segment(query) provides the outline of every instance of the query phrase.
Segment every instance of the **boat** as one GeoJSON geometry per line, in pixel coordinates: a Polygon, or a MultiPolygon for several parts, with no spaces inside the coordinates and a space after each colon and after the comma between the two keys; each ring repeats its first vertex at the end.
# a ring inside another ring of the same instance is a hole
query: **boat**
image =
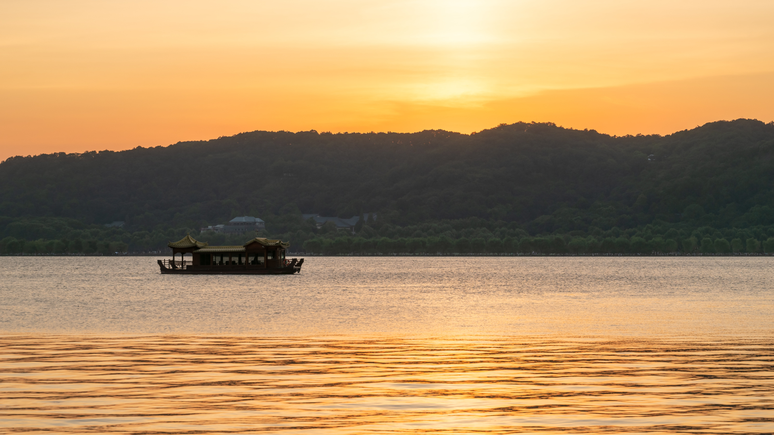
{"type": "Polygon", "coordinates": [[[198,241],[187,234],[183,239],[167,244],[172,250],[172,259],[164,260],[159,259],[158,264],[162,274],[247,274],[251,275],[292,274],[300,272],[304,259],[286,259],[286,253],[289,243],[278,240],[257,237],[240,246],[211,246],[207,243],[198,241]]]}

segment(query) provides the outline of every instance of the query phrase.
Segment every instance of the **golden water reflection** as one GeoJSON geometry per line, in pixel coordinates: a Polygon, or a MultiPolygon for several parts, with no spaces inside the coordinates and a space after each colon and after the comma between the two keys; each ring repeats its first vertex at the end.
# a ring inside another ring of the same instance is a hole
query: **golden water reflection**
{"type": "Polygon", "coordinates": [[[191,336],[72,336],[37,334],[33,335],[0,335],[0,427],[3,433],[316,433],[712,433],[770,433],[774,431],[774,338],[743,339],[568,339],[544,336],[500,338],[402,338],[398,337],[282,338],[191,336]]]}

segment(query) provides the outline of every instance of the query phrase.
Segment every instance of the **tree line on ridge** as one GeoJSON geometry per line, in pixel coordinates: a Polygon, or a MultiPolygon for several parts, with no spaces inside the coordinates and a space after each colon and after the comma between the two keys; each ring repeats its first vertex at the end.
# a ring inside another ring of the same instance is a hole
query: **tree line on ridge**
{"type": "Polygon", "coordinates": [[[199,232],[200,227],[226,222],[235,216],[250,215],[266,220],[266,231],[258,235],[291,241],[291,250],[323,254],[627,254],[774,253],[774,190],[774,125],[749,119],[710,124],[666,136],[608,136],[594,131],[565,129],[549,123],[515,123],[468,135],[436,130],[413,133],[336,134],[311,132],[251,132],[212,140],[117,152],[110,151],[14,157],[0,163],[0,252],[4,254],[154,252],[164,251],[166,243],[189,234],[213,244],[240,244],[250,237],[199,232]],[[303,221],[302,213],[349,217],[377,211],[378,220],[358,227],[355,234],[303,221]],[[114,221],[126,222],[122,228],[104,227],[114,221]]]}

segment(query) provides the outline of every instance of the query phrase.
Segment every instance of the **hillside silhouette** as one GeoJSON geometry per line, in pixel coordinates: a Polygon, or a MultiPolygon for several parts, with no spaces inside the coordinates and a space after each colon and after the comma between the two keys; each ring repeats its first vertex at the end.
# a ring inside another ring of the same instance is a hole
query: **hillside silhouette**
{"type": "Polygon", "coordinates": [[[23,251],[25,243],[56,244],[65,253],[76,238],[81,246],[102,241],[105,253],[116,247],[142,251],[159,248],[174,237],[245,214],[265,219],[268,235],[290,238],[297,250],[303,247],[327,253],[365,252],[490,252],[663,252],[709,251],[707,237],[712,243],[712,252],[735,251],[761,252],[774,233],[774,124],[742,119],[712,123],[666,136],[609,136],[595,131],[566,129],[549,123],[515,123],[467,135],[438,130],[415,133],[383,133],[251,132],[207,141],[183,142],[166,147],[10,158],[0,164],[0,237],[6,252],[23,251]],[[303,222],[301,213],[348,217],[376,211],[378,220],[361,226],[355,236],[303,222]],[[124,229],[103,227],[112,221],[125,221],[124,229]],[[430,248],[431,240],[444,240],[430,248]]]}

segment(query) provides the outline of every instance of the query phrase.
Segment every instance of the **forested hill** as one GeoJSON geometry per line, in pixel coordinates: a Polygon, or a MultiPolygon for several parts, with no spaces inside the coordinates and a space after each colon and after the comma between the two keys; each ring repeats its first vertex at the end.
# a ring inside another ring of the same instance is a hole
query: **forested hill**
{"type": "Polygon", "coordinates": [[[609,136],[592,131],[564,129],[551,124],[515,123],[468,135],[437,130],[410,134],[389,133],[337,134],[310,132],[250,132],[208,141],[184,142],[165,147],[10,158],[0,164],[0,227],[3,237],[31,238],[48,236],[34,233],[42,226],[53,230],[55,219],[69,218],[69,227],[125,220],[127,232],[195,233],[200,226],[222,223],[235,216],[250,215],[266,219],[268,234],[293,233],[305,240],[319,236],[301,222],[300,213],[347,217],[366,212],[378,212],[379,220],[370,233],[395,238],[432,232],[445,225],[457,231],[482,227],[494,236],[499,228],[511,235],[571,234],[584,235],[642,231],[644,227],[682,230],[683,235],[702,227],[721,230],[754,228],[764,240],[774,221],[774,125],[748,119],[727,122],[717,122],[667,136],[609,136]]]}

